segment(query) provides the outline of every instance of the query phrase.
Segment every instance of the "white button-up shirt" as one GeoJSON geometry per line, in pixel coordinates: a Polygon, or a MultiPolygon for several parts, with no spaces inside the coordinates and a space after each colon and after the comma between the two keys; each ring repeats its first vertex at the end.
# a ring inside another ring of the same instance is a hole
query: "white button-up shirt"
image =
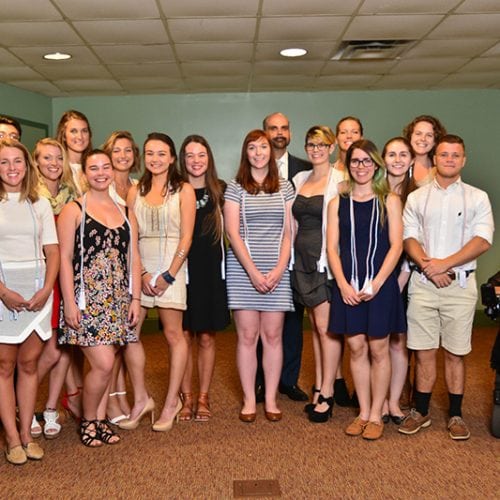
{"type": "Polygon", "coordinates": [[[283,179],[288,179],[288,152],[286,151],[282,156],[282,157],[276,160],[276,162],[279,172],[280,177],[285,178],[283,179]]]}
{"type": "MultiPolygon", "coordinates": [[[[404,230],[404,239],[413,238],[419,242],[428,257],[442,259],[461,250],[470,240],[477,236],[483,238],[491,244],[493,239],[494,225],[491,206],[487,193],[463,182],[459,179],[445,189],[435,180],[411,193],[408,197],[403,214],[404,230]]],[[[455,271],[476,269],[476,259],[454,269],[455,271]]]]}

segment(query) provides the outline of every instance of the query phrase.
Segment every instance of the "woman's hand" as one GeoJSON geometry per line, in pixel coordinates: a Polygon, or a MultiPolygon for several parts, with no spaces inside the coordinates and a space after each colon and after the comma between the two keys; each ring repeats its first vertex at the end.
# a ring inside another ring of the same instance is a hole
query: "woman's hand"
{"type": "Polygon", "coordinates": [[[350,284],[347,284],[338,288],[340,288],[341,295],[343,300],[345,304],[353,306],[358,305],[361,301],[360,296],[350,284]]]}
{"type": "Polygon", "coordinates": [[[252,273],[249,277],[251,282],[254,287],[259,293],[264,294],[268,293],[270,290],[267,280],[267,277],[260,272],[261,271],[256,270],[256,271],[252,273]]]}
{"type": "Polygon", "coordinates": [[[370,288],[368,289],[363,288],[360,292],[358,296],[359,297],[361,301],[365,301],[365,302],[369,301],[375,297],[379,291],[382,285],[380,282],[375,279],[373,280],[372,280],[370,284],[370,288]]]}
{"type": "Polygon", "coordinates": [[[268,288],[269,288],[269,292],[273,292],[279,284],[281,280],[283,275],[283,271],[281,271],[277,268],[275,268],[268,272],[265,276],[266,280],[268,288]]]}
{"type": "Polygon", "coordinates": [[[81,312],[77,306],[77,305],[73,303],[68,303],[70,304],[64,303],[64,320],[67,326],[75,330],[79,329],[81,320],[81,312]]]}
{"type": "Polygon", "coordinates": [[[165,280],[161,275],[157,278],[156,282],[156,286],[154,287],[155,295],[160,296],[164,294],[167,289],[169,285],[169,283],[165,281],[165,280]]]}
{"type": "Polygon", "coordinates": [[[152,286],[150,282],[151,282],[152,275],[149,273],[145,273],[147,274],[142,275],[141,279],[142,281],[142,291],[145,295],[150,296],[156,296],[157,294],[155,287],[152,286]]]}
{"type": "Polygon", "coordinates": [[[13,311],[20,312],[27,308],[30,303],[24,299],[21,295],[13,290],[6,288],[1,298],[2,301],[9,310],[13,311]]]}
{"type": "Polygon", "coordinates": [[[38,311],[42,309],[45,305],[50,296],[51,290],[44,287],[36,292],[33,296],[29,301],[26,309],[30,311],[38,311]]]}
{"type": "Polygon", "coordinates": [[[131,327],[135,327],[138,323],[139,319],[141,305],[139,300],[131,299],[131,300],[128,313],[128,321],[131,327]]]}

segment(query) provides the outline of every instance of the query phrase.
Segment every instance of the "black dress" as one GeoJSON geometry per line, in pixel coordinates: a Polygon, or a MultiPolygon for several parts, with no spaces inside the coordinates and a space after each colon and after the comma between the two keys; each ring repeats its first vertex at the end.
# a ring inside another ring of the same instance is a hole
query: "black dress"
{"type": "Polygon", "coordinates": [[[326,301],[330,301],[331,293],[327,272],[318,272],[317,263],[320,258],[322,246],[322,229],[323,195],[318,195],[307,197],[298,194],[292,208],[292,213],[298,224],[298,229],[294,244],[295,260],[294,267],[291,278],[294,300],[300,304],[312,308],[326,301]]]}
{"type": "Polygon", "coordinates": [[[192,243],[188,257],[188,270],[189,282],[187,286],[187,309],[184,313],[183,322],[183,328],[194,332],[217,331],[222,330],[230,323],[230,316],[227,304],[226,282],[222,279],[221,265],[223,256],[220,241],[214,241],[214,234],[207,230],[208,222],[207,218],[213,209],[213,204],[205,189],[195,189],[197,205],[195,224],[192,243]]]}

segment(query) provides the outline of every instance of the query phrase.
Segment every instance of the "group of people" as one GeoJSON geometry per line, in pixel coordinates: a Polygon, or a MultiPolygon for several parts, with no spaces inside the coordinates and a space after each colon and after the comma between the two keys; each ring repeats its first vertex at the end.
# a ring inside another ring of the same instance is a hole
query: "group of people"
{"type": "Polygon", "coordinates": [[[350,351],[350,366],[360,412],[344,432],[371,440],[381,438],[385,422],[394,421],[402,433],[411,434],[430,425],[429,404],[436,375],[436,352],[441,345],[445,352],[445,376],[450,398],[449,433],[453,439],[467,439],[470,434],[460,412],[464,388],[464,357],[470,350],[471,326],[476,302],[475,259],[491,246],[493,231],[492,213],[487,194],[462,182],[460,174],[465,164],[465,147],[461,137],[447,134],[438,119],[424,114],[411,122],[401,136],[388,140],[380,154],[373,142],[365,138],[360,119],[351,116],[340,119],[335,132],[324,124],[310,127],[303,142],[307,161],[289,155],[290,125],[287,116],[275,112],[264,119],[262,129],[251,130],[244,139],[236,177],[227,184],[218,177],[210,144],[200,135],[189,135],[178,152],[170,136],[154,131],[147,136],[142,152],[144,170],[138,179],[131,175],[142,170],[139,149],[129,131],[114,131],[100,149],[93,149],[91,126],[83,113],[70,109],[60,119],[56,139],[41,139],[31,156],[21,141],[21,126],[11,118],[0,116],[0,416],[4,429],[7,460],[15,465],[42,458],[43,450],[32,437],[56,438],[61,430],[57,405],[64,384],[63,407],[79,420],[81,443],[92,448],[121,441],[116,428],[132,430],[149,414],[154,432],[169,431],[176,420],[205,422],[211,418],[209,391],[215,364],[215,333],[229,325],[231,310],[237,334],[236,359],[243,395],[239,420],[248,423],[256,421],[258,401],[264,401],[265,418],[274,423],[282,418],[277,399],[278,391],[297,401],[309,399],[298,384],[301,360],[303,315],[306,308],[311,325],[315,367],[312,401],[304,407],[311,422],[327,422],[334,404],[350,403],[341,368],[345,341],[350,351]],[[155,421],[156,404],[147,388],[145,373],[146,356],[139,333],[149,310],[156,307],[170,353],[168,387],[165,401],[155,421]],[[407,346],[415,353],[416,379],[413,395],[415,407],[405,414],[398,403],[408,372],[407,346]],[[38,383],[48,373],[48,397],[43,414],[43,429],[34,414],[38,383]],[[199,392],[194,397],[192,343],[198,343],[199,392]],[[131,407],[126,396],[126,375],[135,393],[131,407]],[[84,377],[83,360],[89,363],[84,377]]]}

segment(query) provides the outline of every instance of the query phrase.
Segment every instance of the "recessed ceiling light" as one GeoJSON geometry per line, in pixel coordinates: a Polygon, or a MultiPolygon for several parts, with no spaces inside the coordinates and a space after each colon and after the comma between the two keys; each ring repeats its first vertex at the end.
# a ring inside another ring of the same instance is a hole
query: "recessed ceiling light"
{"type": "Polygon", "coordinates": [[[307,54],[307,50],[306,50],[302,48],[288,48],[280,51],[280,54],[285,57],[300,57],[306,54],[307,54]]]}
{"type": "Polygon", "coordinates": [[[65,53],[56,52],[54,53],[45,54],[42,58],[49,60],[66,60],[71,58],[72,56],[69,54],[65,53]]]}

